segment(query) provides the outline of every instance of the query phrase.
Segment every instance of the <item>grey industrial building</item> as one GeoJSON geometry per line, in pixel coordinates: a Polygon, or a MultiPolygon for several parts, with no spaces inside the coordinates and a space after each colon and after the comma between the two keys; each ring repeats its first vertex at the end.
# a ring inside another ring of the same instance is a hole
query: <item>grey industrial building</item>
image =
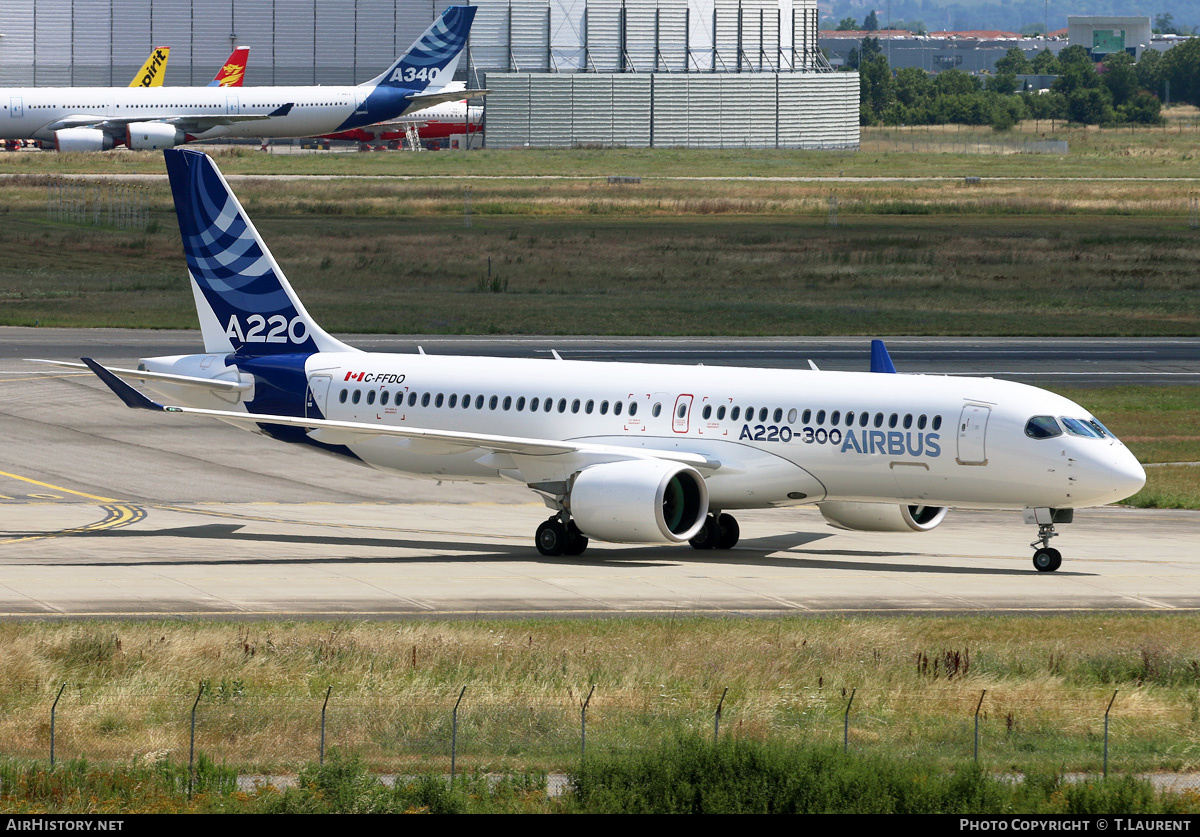
{"type": "MultiPolygon", "coordinates": [[[[747,147],[855,147],[858,143],[858,74],[833,73],[817,47],[817,0],[473,0],[479,11],[459,78],[494,91],[487,99],[487,143],[492,146],[560,146],[578,143],[747,147]]],[[[441,0],[5,0],[0,6],[0,86],[124,86],[154,46],[171,46],[166,85],[205,85],[235,45],[251,47],[245,85],[346,84],[365,82],[390,64],[450,2],[441,0]]]]}

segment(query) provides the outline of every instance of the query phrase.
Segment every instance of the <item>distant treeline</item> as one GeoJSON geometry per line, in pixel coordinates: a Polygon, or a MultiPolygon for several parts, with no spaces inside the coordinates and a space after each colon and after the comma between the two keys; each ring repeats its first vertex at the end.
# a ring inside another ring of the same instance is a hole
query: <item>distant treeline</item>
{"type": "Polygon", "coordinates": [[[863,125],[906,125],[949,124],[989,125],[1003,131],[1026,119],[1062,120],[1086,124],[1111,125],[1135,123],[1161,124],[1162,99],[1169,95],[1170,101],[1200,105],[1200,38],[1186,41],[1166,51],[1145,50],[1137,63],[1128,53],[1113,53],[1097,65],[1082,46],[1071,45],[1055,56],[1048,49],[1031,60],[1015,47],[996,63],[996,74],[982,78],[955,69],[932,75],[919,68],[905,68],[892,72],[876,38],[865,38],[860,52],[851,52],[849,66],[859,69],[861,89],[860,112],[863,125]],[[1058,75],[1049,92],[1023,90],[1018,74],[1058,75]]]}
{"type": "MultiPolygon", "coordinates": [[[[1013,31],[1028,34],[1045,31],[1046,25],[1052,31],[1066,27],[1068,15],[1112,15],[1123,16],[1142,15],[1150,18],[1154,27],[1165,32],[1170,29],[1187,32],[1200,23],[1200,0],[1171,0],[1149,4],[1127,0],[1075,0],[1069,5],[1047,6],[1043,0],[914,0],[892,0],[890,8],[891,22],[920,22],[930,31],[996,30],[1013,31]]],[[[822,17],[821,28],[832,28],[847,16],[861,17],[864,13],[863,4],[850,0],[835,0],[830,13],[822,17]]],[[[887,26],[886,12],[880,12],[880,29],[887,26]]]]}

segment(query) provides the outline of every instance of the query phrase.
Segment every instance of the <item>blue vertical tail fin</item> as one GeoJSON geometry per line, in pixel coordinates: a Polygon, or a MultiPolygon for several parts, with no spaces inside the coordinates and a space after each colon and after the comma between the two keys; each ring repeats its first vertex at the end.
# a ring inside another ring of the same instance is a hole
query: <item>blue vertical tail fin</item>
{"type": "Polygon", "coordinates": [[[892,361],[883,341],[878,339],[873,339],[871,345],[871,360],[870,371],[873,373],[896,373],[897,371],[892,361]]]}
{"type": "Polygon", "coordinates": [[[463,50],[467,42],[473,20],[478,9],[472,6],[449,6],[430,26],[405,54],[383,73],[360,86],[365,87],[391,87],[419,93],[439,91],[452,81],[463,50]]]}
{"type": "Polygon", "coordinates": [[[187,149],[165,149],[164,154],[206,352],[231,352],[250,356],[354,350],[330,336],[310,317],[248,216],[211,158],[199,151],[187,149]]]}

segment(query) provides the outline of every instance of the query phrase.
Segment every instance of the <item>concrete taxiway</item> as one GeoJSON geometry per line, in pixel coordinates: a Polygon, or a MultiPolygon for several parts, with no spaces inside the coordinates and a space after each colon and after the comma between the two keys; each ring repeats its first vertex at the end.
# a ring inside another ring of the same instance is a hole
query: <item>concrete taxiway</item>
{"type": "MultiPolygon", "coordinates": [[[[408,480],[287,446],[208,420],[128,410],[90,375],[39,367],[18,357],[70,357],[90,343],[100,359],[124,363],[178,342],[180,351],[194,350],[194,337],[178,333],[52,332],[31,329],[4,343],[0,387],[0,611],[3,618],[168,617],[420,618],[535,615],[606,616],[653,614],[769,615],[814,613],[1129,610],[1192,610],[1200,608],[1200,513],[1109,508],[1081,511],[1054,544],[1067,559],[1058,573],[1038,574],[1031,565],[1033,528],[1022,525],[1020,513],[955,512],[934,532],[910,535],[853,533],[830,529],[813,508],[738,513],[743,539],[733,551],[700,553],[686,547],[630,547],[595,544],[580,558],[544,558],[533,549],[532,532],[548,513],[525,488],[408,480]]],[[[1193,370],[1195,360],[1174,355],[1161,362],[1136,354],[1120,362],[1166,372],[1193,370]]]]}

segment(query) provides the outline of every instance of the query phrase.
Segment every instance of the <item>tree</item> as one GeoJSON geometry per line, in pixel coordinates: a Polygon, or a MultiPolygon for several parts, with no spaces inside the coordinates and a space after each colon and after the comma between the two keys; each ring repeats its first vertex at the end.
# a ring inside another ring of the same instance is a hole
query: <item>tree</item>
{"type": "Polygon", "coordinates": [[[1124,52],[1107,55],[1102,64],[1104,71],[1101,77],[1103,83],[1108,89],[1112,97],[1113,105],[1118,107],[1130,100],[1140,87],[1132,56],[1124,52]]]}
{"type": "Polygon", "coordinates": [[[861,41],[861,55],[863,59],[872,55],[883,55],[883,50],[880,43],[879,38],[867,36],[861,41]]]}
{"type": "Polygon", "coordinates": [[[1161,94],[1163,90],[1163,53],[1153,49],[1145,49],[1135,66],[1135,70],[1140,87],[1156,94],[1161,94]]]}
{"type": "Polygon", "coordinates": [[[863,55],[860,66],[860,98],[862,119],[870,124],[876,124],[883,114],[895,101],[895,85],[886,58],[881,55],[863,55]]]}
{"type": "Polygon", "coordinates": [[[1005,55],[996,61],[995,67],[996,73],[1029,74],[1033,72],[1033,64],[1019,47],[1011,47],[1005,55]]]}
{"type": "Polygon", "coordinates": [[[1058,58],[1060,65],[1064,70],[1068,67],[1074,65],[1078,65],[1094,67],[1094,61],[1082,45],[1074,44],[1065,48],[1059,53],[1058,58]]]}
{"type": "Polygon", "coordinates": [[[911,67],[898,69],[895,75],[895,86],[897,100],[904,105],[911,108],[924,102],[932,96],[934,91],[933,83],[928,73],[919,68],[911,67]]]}
{"type": "Polygon", "coordinates": [[[1195,105],[1200,104],[1200,39],[1191,39],[1166,51],[1162,59],[1162,78],[1170,84],[1171,99],[1195,105]]]}
{"type": "Polygon", "coordinates": [[[857,31],[859,27],[855,17],[846,17],[839,22],[835,31],[857,31]]]}
{"type": "Polygon", "coordinates": [[[1173,26],[1173,14],[1164,12],[1155,16],[1152,31],[1158,34],[1181,34],[1178,29],[1173,26]]]}
{"type": "Polygon", "coordinates": [[[1011,72],[1001,72],[987,78],[986,88],[988,91],[997,93],[1003,95],[1008,95],[1014,93],[1017,88],[1017,79],[1015,74],[1011,72]]]}
{"type": "Polygon", "coordinates": [[[1150,124],[1161,124],[1163,120],[1161,113],[1161,103],[1157,97],[1146,91],[1139,90],[1123,105],[1117,109],[1117,117],[1120,121],[1150,124]]]}
{"type": "Polygon", "coordinates": [[[863,21],[863,29],[867,31],[878,31],[879,25],[876,11],[872,10],[863,21]]]}
{"type": "Polygon", "coordinates": [[[1071,121],[1087,124],[1106,124],[1115,121],[1115,115],[1111,102],[1111,95],[1105,87],[1077,89],[1067,95],[1067,116],[1071,121]]]}
{"type": "Polygon", "coordinates": [[[961,70],[951,69],[937,74],[934,79],[934,85],[937,94],[942,96],[960,94],[967,94],[977,92],[979,88],[979,84],[975,77],[961,70]]]}
{"type": "Polygon", "coordinates": [[[1048,48],[1037,54],[1031,62],[1034,73],[1046,75],[1055,75],[1059,73],[1061,69],[1061,65],[1058,59],[1048,48]]]}

